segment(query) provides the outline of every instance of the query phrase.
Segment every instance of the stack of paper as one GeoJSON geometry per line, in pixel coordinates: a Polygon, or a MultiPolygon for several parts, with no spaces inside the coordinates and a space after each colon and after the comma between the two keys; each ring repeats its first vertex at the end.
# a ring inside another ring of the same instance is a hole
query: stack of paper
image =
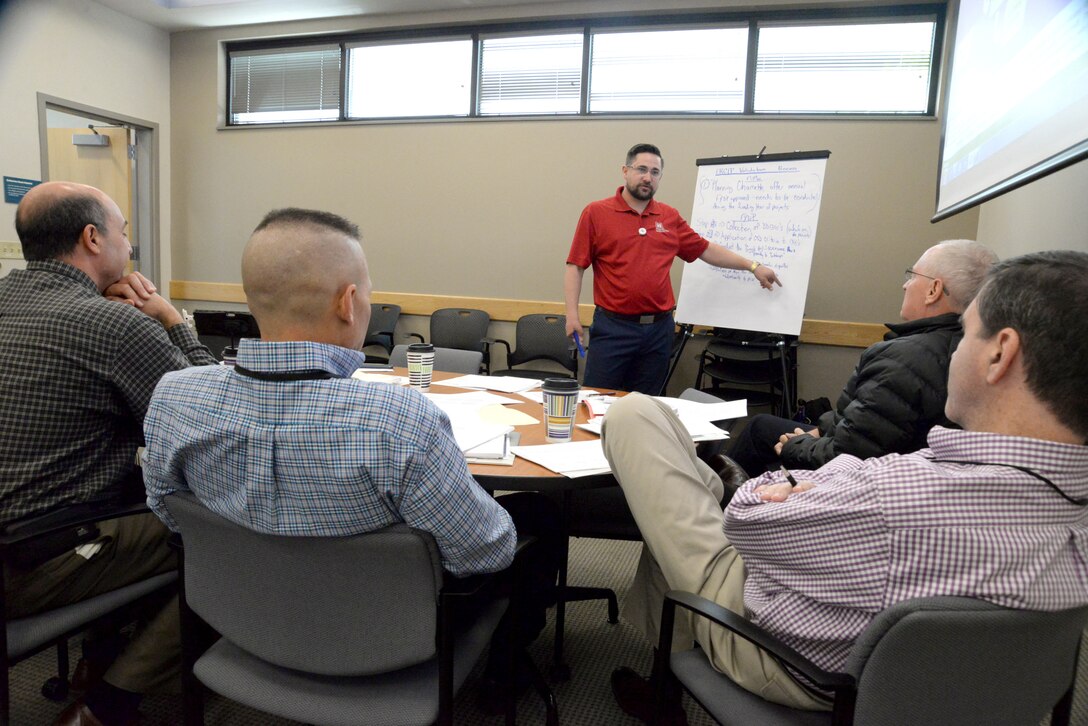
{"type": "Polygon", "coordinates": [[[534,462],[552,471],[571,478],[575,478],[597,474],[608,473],[610,469],[599,440],[531,446],[520,446],[512,447],[512,451],[518,456],[534,462]]]}

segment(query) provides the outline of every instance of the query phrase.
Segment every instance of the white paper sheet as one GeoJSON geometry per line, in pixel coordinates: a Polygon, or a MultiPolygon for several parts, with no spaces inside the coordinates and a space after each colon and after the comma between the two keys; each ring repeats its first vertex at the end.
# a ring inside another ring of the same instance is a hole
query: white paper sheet
{"type": "Polygon", "coordinates": [[[610,469],[599,440],[588,441],[513,447],[512,451],[518,456],[534,462],[552,471],[571,478],[576,478],[595,474],[608,473],[610,469]]]}
{"type": "Polygon", "coordinates": [[[487,376],[470,374],[439,382],[440,385],[475,389],[495,390],[510,393],[516,393],[540,386],[543,382],[538,379],[530,379],[511,376],[487,376]]]}

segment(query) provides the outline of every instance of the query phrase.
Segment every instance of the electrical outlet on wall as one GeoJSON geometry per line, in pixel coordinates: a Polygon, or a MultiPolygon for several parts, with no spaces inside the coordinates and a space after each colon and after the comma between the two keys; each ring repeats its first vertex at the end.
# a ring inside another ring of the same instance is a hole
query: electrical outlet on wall
{"type": "Polygon", "coordinates": [[[0,259],[23,259],[22,248],[20,242],[10,241],[4,241],[0,240],[0,259]]]}

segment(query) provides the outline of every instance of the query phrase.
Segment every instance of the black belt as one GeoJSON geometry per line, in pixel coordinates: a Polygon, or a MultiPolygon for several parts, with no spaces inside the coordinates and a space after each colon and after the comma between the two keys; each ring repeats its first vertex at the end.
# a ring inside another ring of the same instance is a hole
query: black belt
{"type": "Polygon", "coordinates": [[[622,321],[633,322],[643,325],[655,323],[672,315],[672,310],[655,313],[641,314],[623,314],[611,311],[597,305],[597,309],[606,316],[613,319],[622,321]]]}

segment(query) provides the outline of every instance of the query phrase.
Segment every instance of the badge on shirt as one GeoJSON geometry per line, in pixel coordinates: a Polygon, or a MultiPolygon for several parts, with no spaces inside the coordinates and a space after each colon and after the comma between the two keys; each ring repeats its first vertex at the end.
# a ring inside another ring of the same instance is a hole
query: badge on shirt
{"type": "Polygon", "coordinates": [[[660,221],[656,222],[656,232],[661,233],[665,233],[668,231],[660,221]]]}

